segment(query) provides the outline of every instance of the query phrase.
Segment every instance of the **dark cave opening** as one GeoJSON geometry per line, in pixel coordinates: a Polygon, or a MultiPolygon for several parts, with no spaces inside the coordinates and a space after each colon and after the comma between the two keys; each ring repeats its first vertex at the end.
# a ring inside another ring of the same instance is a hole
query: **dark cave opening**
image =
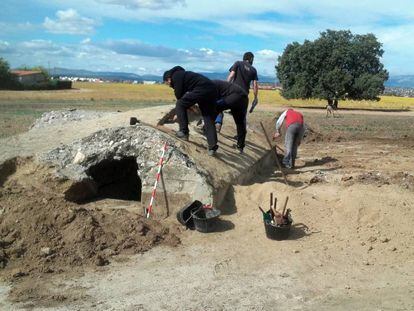
{"type": "Polygon", "coordinates": [[[141,201],[141,196],[142,186],[140,177],[138,175],[138,165],[134,157],[128,157],[118,160],[104,160],[97,164],[89,168],[88,173],[96,183],[98,193],[97,194],[97,199],[103,199],[107,198],[114,199],[136,201],[141,201]]]}

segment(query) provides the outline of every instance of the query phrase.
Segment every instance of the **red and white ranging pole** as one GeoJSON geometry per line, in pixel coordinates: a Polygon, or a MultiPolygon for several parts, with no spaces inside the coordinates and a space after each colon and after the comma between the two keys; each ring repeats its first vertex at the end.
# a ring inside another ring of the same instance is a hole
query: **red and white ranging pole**
{"type": "Polygon", "coordinates": [[[149,206],[146,210],[146,217],[149,218],[151,213],[152,213],[153,204],[155,199],[157,186],[161,173],[162,168],[164,160],[165,153],[168,147],[167,142],[165,142],[163,148],[161,157],[158,164],[158,171],[156,175],[156,181],[155,181],[150,201],[149,206]]]}

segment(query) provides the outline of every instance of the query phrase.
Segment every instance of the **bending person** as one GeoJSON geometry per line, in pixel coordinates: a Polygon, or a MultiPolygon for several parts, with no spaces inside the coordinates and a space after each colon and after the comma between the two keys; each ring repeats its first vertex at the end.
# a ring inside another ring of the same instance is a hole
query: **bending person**
{"type": "Polygon", "coordinates": [[[225,81],[217,80],[213,80],[213,81],[217,88],[219,100],[217,102],[217,112],[221,113],[225,110],[230,109],[234,119],[236,125],[237,131],[237,146],[236,146],[240,153],[242,153],[245,146],[246,130],[246,116],[248,105],[248,95],[242,88],[235,84],[230,83],[225,81]]]}
{"type": "Polygon", "coordinates": [[[303,115],[299,112],[292,109],[288,109],[281,114],[276,123],[276,131],[273,137],[273,139],[279,138],[280,134],[279,131],[284,121],[286,127],[285,142],[285,155],[283,161],[284,166],[287,168],[294,168],[297,155],[297,150],[303,138],[304,134],[304,126],[303,115]]]}
{"type": "Polygon", "coordinates": [[[189,108],[197,103],[201,111],[205,126],[208,145],[208,154],[213,156],[218,148],[217,141],[217,136],[216,129],[214,125],[214,120],[216,115],[215,106],[217,98],[217,92],[215,84],[210,80],[202,75],[189,71],[185,71],[181,66],[176,66],[164,73],[163,78],[164,83],[173,88],[177,100],[176,105],[176,113],[179,125],[179,131],[175,133],[177,137],[188,141],[189,137],[188,119],[187,110],[189,108]]]}

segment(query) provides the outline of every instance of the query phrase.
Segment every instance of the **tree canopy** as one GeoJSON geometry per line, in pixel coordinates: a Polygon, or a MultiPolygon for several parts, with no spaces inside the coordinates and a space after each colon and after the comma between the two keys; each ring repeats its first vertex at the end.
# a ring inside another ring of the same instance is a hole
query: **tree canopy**
{"type": "Polygon", "coordinates": [[[10,68],[8,62],[2,58],[0,56],[0,89],[7,89],[15,85],[16,82],[14,78],[10,72],[10,68]]]}
{"type": "Polygon", "coordinates": [[[296,42],[288,44],[283,53],[279,58],[276,68],[278,78],[282,86],[282,96],[288,99],[301,98],[301,99],[312,98],[325,99],[329,101],[346,98],[360,100],[360,99],[377,100],[384,89],[384,83],[388,78],[388,73],[381,62],[383,52],[382,45],[373,34],[355,35],[348,31],[340,31],[328,30],[321,33],[320,37],[314,41],[304,41],[303,45],[296,42]]]}

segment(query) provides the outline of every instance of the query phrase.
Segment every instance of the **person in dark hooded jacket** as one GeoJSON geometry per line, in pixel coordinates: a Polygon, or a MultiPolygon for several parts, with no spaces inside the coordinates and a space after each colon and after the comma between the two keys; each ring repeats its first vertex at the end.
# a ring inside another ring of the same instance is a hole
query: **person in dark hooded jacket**
{"type": "Polygon", "coordinates": [[[225,81],[217,80],[213,80],[213,81],[217,88],[219,99],[216,104],[217,113],[221,113],[225,110],[231,109],[230,110],[236,125],[237,131],[237,143],[236,147],[241,154],[245,146],[246,130],[246,116],[248,105],[248,93],[242,88],[236,84],[225,81]]]}
{"type": "Polygon", "coordinates": [[[176,136],[182,139],[188,140],[189,136],[188,120],[187,109],[197,103],[201,111],[205,126],[205,131],[208,144],[208,154],[213,156],[218,148],[217,141],[217,135],[214,123],[216,112],[216,108],[215,104],[217,99],[217,90],[215,84],[208,78],[200,74],[189,71],[185,71],[185,69],[179,66],[176,66],[165,72],[163,76],[163,81],[174,89],[175,96],[177,100],[176,105],[176,113],[179,124],[179,130],[176,134],[176,136]]]}

